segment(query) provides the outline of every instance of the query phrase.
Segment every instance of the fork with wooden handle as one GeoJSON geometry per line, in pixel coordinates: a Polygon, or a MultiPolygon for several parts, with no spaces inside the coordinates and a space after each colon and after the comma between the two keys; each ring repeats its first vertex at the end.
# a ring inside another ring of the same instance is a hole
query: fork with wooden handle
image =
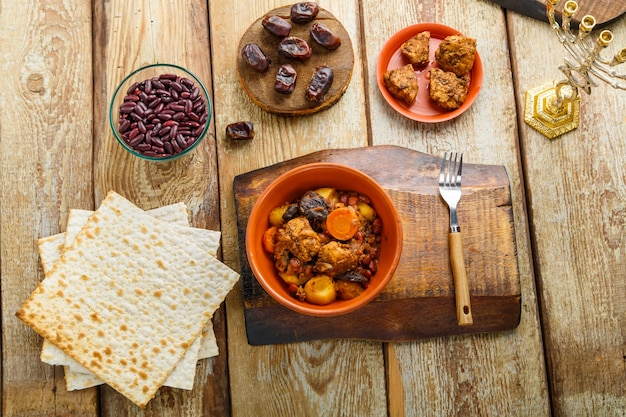
{"type": "Polygon", "coordinates": [[[439,190],[442,197],[449,207],[450,213],[450,229],[448,238],[450,254],[450,259],[454,280],[457,318],[458,325],[464,326],[473,324],[473,320],[469,293],[469,289],[463,254],[462,236],[458,222],[457,211],[457,205],[461,197],[461,183],[462,163],[463,155],[461,153],[457,163],[458,153],[450,153],[449,161],[446,152],[442,162],[439,179],[439,190]]]}

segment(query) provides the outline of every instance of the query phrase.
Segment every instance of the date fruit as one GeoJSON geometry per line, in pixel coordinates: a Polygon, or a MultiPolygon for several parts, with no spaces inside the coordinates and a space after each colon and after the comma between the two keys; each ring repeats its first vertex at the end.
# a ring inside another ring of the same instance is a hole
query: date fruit
{"type": "Polygon", "coordinates": [[[271,16],[266,16],[262,22],[262,26],[270,33],[275,36],[280,37],[284,37],[288,36],[292,28],[291,24],[286,20],[279,16],[273,15],[271,16]]]}
{"type": "Polygon", "coordinates": [[[233,140],[249,140],[253,139],[255,135],[253,123],[248,121],[241,121],[230,124],[226,126],[226,137],[233,140]]]}
{"type": "Polygon", "coordinates": [[[300,2],[292,5],[290,12],[290,16],[291,20],[295,23],[306,23],[310,22],[315,19],[319,11],[319,7],[317,3],[313,2],[300,2]]]}
{"type": "Polygon", "coordinates": [[[261,73],[266,72],[269,68],[271,61],[265,54],[260,47],[260,46],[254,43],[244,45],[241,53],[244,60],[256,71],[261,73]]]}
{"type": "Polygon", "coordinates": [[[278,52],[282,55],[286,57],[299,60],[303,62],[310,58],[312,54],[312,50],[306,41],[300,38],[294,36],[290,36],[285,38],[281,41],[279,45],[278,52]]]}
{"type": "Polygon", "coordinates": [[[307,99],[318,103],[324,101],[324,97],[331,87],[333,82],[334,74],[333,70],[329,67],[325,66],[316,67],[316,71],[310,82],[305,95],[307,99]]]}
{"type": "Polygon", "coordinates": [[[322,23],[316,22],[311,26],[310,30],[310,34],[314,41],[318,43],[321,46],[329,50],[334,50],[338,48],[341,44],[341,40],[329,27],[322,23]]]}
{"type": "Polygon", "coordinates": [[[283,64],[278,70],[276,74],[274,89],[278,92],[284,94],[290,94],[294,91],[297,77],[297,73],[293,66],[287,64],[283,64]]]}

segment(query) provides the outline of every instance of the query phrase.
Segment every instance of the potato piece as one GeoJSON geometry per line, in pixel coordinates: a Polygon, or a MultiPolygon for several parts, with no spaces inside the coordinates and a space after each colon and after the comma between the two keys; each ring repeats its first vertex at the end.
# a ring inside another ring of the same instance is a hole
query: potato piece
{"type": "Polygon", "coordinates": [[[371,222],[376,218],[376,213],[374,209],[369,205],[361,201],[360,200],[358,204],[357,202],[357,209],[364,218],[371,222]]]}
{"type": "Polygon", "coordinates": [[[360,283],[347,281],[336,281],[336,289],[338,297],[345,300],[352,299],[357,297],[363,293],[364,287],[360,283]]]}
{"type": "Polygon", "coordinates": [[[282,272],[279,272],[279,276],[288,284],[293,284],[297,286],[304,284],[307,278],[303,276],[301,278],[299,275],[286,273],[282,272]]]}
{"type": "Polygon", "coordinates": [[[325,198],[330,202],[330,207],[334,207],[335,204],[339,202],[339,196],[336,189],[334,188],[327,187],[323,188],[320,188],[314,191],[316,192],[316,193],[325,198]]]}
{"type": "Polygon", "coordinates": [[[272,210],[269,215],[269,219],[270,225],[274,226],[278,226],[284,223],[283,216],[283,215],[289,206],[289,202],[285,204],[272,210]]]}
{"type": "Polygon", "coordinates": [[[304,287],[305,296],[307,301],[313,304],[320,305],[326,305],[331,303],[336,300],[336,292],[334,282],[332,278],[326,275],[320,275],[315,277],[314,277],[307,281],[304,287]]]}

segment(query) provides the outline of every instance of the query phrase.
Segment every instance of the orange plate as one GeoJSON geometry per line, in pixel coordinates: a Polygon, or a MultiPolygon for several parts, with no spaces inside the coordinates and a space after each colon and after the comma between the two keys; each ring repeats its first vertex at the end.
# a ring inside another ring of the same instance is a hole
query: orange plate
{"type": "Polygon", "coordinates": [[[467,98],[460,108],[451,111],[445,110],[439,107],[430,100],[428,89],[429,82],[427,77],[429,69],[437,67],[434,56],[435,52],[442,40],[451,35],[462,34],[456,30],[442,24],[432,23],[421,23],[404,28],[391,37],[384,45],[379,57],[377,65],[377,83],[382,94],[391,107],[401,114],[410,119],[422,122],[433,123],[450,120],[458,116],[468,109],[475,100],[482,85],[483,73],[482,63],[477,52],[474,65],[470,73],[470,85],[467,98]],[[418,77],[419,91],[414,105],[408,106],[395,98],[387,91],[383,81],[383,75],[386,71],[399,68],[407,64],[400,52],[401,45],[413,36],[424,31],[430,31],[431,35],[430,44],[430,61],[427,66],[416,71],[418,77]]]}

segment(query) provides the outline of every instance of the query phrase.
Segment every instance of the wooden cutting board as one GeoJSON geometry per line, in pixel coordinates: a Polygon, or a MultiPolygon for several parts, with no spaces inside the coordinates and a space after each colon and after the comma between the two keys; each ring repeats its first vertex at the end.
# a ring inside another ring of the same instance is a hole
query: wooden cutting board
{"type": "MultiPolygon", "coordinates": [[[[611,23],[626,13],[626,2],[622,1],[608,0],[581,0],[577,1],[579,9],[571,21],[576,28],[584,15],[591,15],[595,17],[597,23],[596,28],[601,28],[611,23]]],[[[544,21],[548,21],[546,14],[546,0],[494,0],[494,2],[506,8],[521,14],[544,21]]],[[[564,1],[561,1],[556,8],[556,12],[559,22],[564,1]]]]}
{"type": "Polygon", "coordinates": [[[513,329],[520,323],[521,297],[509,179],[503,166],[473,165],[468,160],[463,167],[463,195],[458,208],[458,214],[464,238],[464,250],[474,321],[472,326],[459,327],[456,320],[453,278],[451,274],[447,241],[449,210],[439,195],[437,182],[442,159],[397,146],[377,146],[371,147],[322,151],[237,176],[234,181],[245,319],[248,342],[252,345],[272,344],[331,338],[369,339],[383,341],[403,341],[451,335],[500,331],[513,329]],[[257,198],[272,180],[293,167],[319,161],[342,163],[361,170],[379,182],[393,199],[402,218],[404,239],[402,256],[396,274],[379,297],[361,309],[343,316],[324,318],[312,317],[293,312],[274,301],[257,282],[249,266],[245,251],[245,231],[249,214],[257,198]]]}

